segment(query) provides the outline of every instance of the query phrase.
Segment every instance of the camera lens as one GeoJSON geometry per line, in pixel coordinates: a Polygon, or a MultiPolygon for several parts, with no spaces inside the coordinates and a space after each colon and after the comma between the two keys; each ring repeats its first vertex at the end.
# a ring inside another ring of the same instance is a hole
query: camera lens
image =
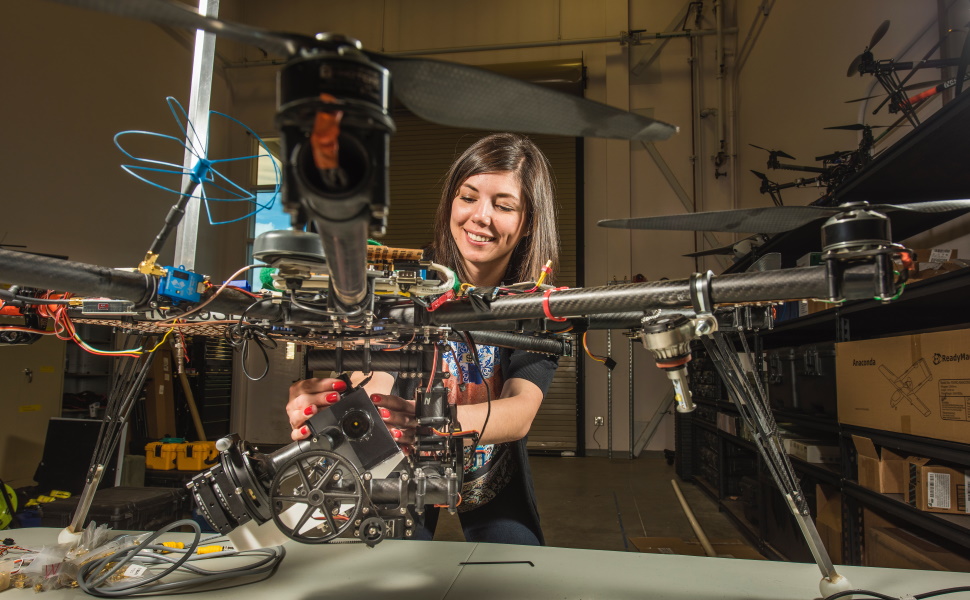
{"type": "Polygon", "coordinates": [[[371,419],[363,410],[352,410],[345,415],[341,421],[341,428],[349,440],[359,440],[368,434],[371,428],[371,419]]]}

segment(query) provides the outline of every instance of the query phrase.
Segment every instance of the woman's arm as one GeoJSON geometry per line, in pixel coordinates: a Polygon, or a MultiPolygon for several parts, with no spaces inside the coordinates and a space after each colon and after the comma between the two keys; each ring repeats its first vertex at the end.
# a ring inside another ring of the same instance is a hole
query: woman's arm
{"type": "Polygon", "coordinates": [[[492,401],[489,414],[489,403],[482,403],[471,405],[459,405],[458,410],[458,417],[463,430],[478,430],[482,435],[479,441],[480,445],[517,441],[527,435],[543,399],[543,392],[535,383],[521,378],[511,378],[504,382],[500,397],[492,401]]]}

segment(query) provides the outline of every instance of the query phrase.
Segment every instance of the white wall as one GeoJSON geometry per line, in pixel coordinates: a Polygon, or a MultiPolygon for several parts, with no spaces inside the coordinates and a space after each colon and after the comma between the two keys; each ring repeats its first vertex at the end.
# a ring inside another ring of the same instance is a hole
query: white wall
{"type": "MultiPolygon", "coordinates": [[[[124,130],[145,130],[180,136],[164,99],[172,95],[188,106],[192,53],[157,26],[48,2],[16,2],[5,5],[0,25],[0,50],[6,58],[3,73],[5,88],[0,97],[4,151],[0,174],[5,183],[0,239],[4,243],[28,245],[31,251],[67,255],[73,260],[112,266],[135,266],[142,259],[176,197],[133,178],[119,168],[125,159],[113,142],[113,135],[124,130]]],[[[233,244],[221,230],[202,226],[199,269],[217,276],[223,269],[219,248],[233,244]]],[[[214,84],[213,108],[226,109],[225,85],[218,80],[214,84]]],[[[163,160],[182,161],[177,146],[172,145],[163,160]]],[[[241,241],[230,264],[243,261],[245,246],[241,241]]],[[[172,236],[162,260],[170,261],[175,240],[172,236]]],[[[212,145],[215,154],[224,143],[217,131],[212,145]]]]}

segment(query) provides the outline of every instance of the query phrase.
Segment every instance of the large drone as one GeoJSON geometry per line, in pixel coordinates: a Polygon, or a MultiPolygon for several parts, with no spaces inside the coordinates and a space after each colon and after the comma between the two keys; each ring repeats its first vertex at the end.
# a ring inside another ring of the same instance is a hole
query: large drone
{"type": "MultiPolygon", "coordinates": [[[[416,383],[417,435],[413,453],[401,453],[362,388],[349,386],[339,401],[309,420],[310,437],[265,455],[234,435],[219,440],[220,462],[193,479],[189,486],[198,508],[217,531],[233,535],[238,547],[276,544],[287,537],[305,543],[328,543],[344,535],[370,543],[413,536],[416,515],[429,503],[455,511],[462,482],[462,445],[482,433],[461,431],[455,406],[448,404],[441,358],[450,339],[562,355],[572,351],[566,330],[628,329],[639,337],[674,384],[679,412],[694,409],[686,383],[691,341],[703,341],[716,363],[802,529],[823,575],[823,593],[846,586],[821,544],[756,377],[747,377],[734,349],[749,351],[747,333],[772,326],[771,302],[817,297],[832,302],[876,298],[887,302],[904,289],[905,269],[898,274],[893,259],[912,260],[911,252],[893,242],[887,212],[970,212],[970,201],[931,202],[906,206],[788,207],[604,222],[602,226],[771,233],[799,226],[822,226],[823,266],[718,276],[701,272],[686,279],[571,289],[555,289],[539,281],[486,290],[463,285],[452,271],[411,251],[367,245],[367,237],[383,234],[388,205],[386,155],[394,124],[387,107],[392,93],[421,118],[443,124],[540,133],[652,141],[665,139],[676,131],[671,125],[457,64],[374,54],[350,38],[334,35],[310,37],[272,32],[198,15],[177,2],[154,0],[135,3],[88,0],[63,0],[68,3],[164,24],[208,31],[290,57],[280,71],[278,126],[282,134],[283,202],[293,218],[294,230],[266,234],[256,242],[256,258],[278,269],[274,292],[259,297],[228,286],[208,286],[203,276],[171,267],[162,274],[124,271],[0,249],[0,279],[18,286],[4,297],[42,319],[53,313],[110,322],[127,331],[160,334],[175,326],[202,327],[219,316],[234,321],[258,338],[294,340],[317,349],[308,357],[313,369],[346,372],[394,371],[416,383]]],[[[136,395],[124,390],[117,413],[124,417],[136,395]]],[[[96,470],[94,465],[80,505],[90,501],[96,470]]]]}

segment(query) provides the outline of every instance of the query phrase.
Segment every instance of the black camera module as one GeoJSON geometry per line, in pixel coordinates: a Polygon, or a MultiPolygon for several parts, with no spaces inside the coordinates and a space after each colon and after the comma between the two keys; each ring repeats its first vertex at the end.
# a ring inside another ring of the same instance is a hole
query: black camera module
{"type": "Polygon", "coordinates": [[[365,412],[358,409],[354,409],[345,414],[340,423],[341,429],[350,441],[361,440],[370,433],[372,424],[370,416],[365,412]]]}

